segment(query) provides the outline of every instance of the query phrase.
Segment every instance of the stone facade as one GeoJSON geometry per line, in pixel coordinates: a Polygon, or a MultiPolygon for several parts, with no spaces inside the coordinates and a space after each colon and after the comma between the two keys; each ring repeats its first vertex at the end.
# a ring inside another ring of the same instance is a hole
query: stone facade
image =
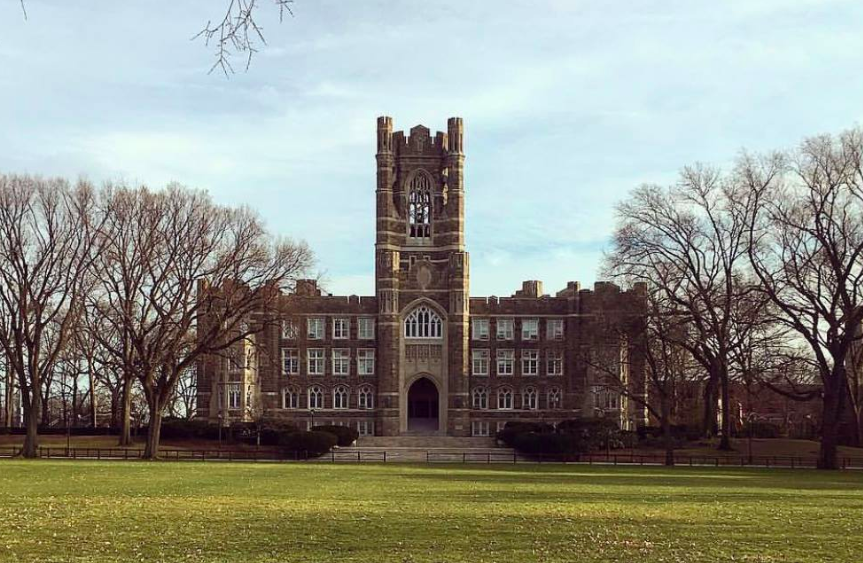
{"type": "MultiPolygon", "coordinates": [[[[553,296],[543,294],[541,281],[528,281],[510,297],[469,297],[470,264],[465,245],[464,129],[461,118],[449,118],[447,131],[432,135],[425,126],[394,132],[391,117],[380,117],[377,124],[376,251],[376,296],[325,296],[313,281],[301,281],[294,293],[283,297],[286,320],[281,328],[271,326],[234,356],[246,358],[241,362],[209,357],[199,364],[198,414],[223,423],[262,415],[288,418],[299,426],[324,423],[348,424],[365,434],[390,435],[412,434],[493,435],[506,421],[528,419],[552,422],[576,416],[615,416],[624,427],[644,421],[644,411],[602,385],[602,374],[583,359],[593,348],[610,346],[604,318],[637,318],[644,300],[641,288],[623,291],[612,284],[598,282],[592,292],[573,282],[553,296]]],[[[638,361],[620,361],[628,347],[616,331],[610,368],[638,372],[638,361]]],[[[637,381],[637,372],[627,376],[637,381]]]]}

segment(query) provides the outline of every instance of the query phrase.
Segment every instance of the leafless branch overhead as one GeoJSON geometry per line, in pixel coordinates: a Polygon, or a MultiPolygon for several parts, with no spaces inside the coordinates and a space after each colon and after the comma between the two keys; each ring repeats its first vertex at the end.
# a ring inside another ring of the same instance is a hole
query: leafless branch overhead
{"type": "MultiPolygon", "coordinates": [[[[248,70],[253,56],[257,51],[257,43],[267,44],[263,33],[263,29],[256,18],[260,4],[259,0],[229,0],[227,8],[222,18],[214,23],[213,20],[209,20],[203,29],[195,35],[193,39],[203,38],[207,47],[213,42],[216,48],[216,60],[209,72],[211,73],[218,68],[227,76],[235,72],[230,60],[234,54],[246,54],[246,70],[248,70]]],[[[291,8],[292,0],[272,0],[279,9],[279,20],[283,21],[285,13],[293,15],[291,8]]]]}

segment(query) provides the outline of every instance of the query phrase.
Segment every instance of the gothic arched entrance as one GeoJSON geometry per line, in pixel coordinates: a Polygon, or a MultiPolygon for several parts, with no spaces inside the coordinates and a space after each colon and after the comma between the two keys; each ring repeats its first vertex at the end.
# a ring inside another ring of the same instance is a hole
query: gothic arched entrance
{"type": "Polygon", "coordinates": [[[436,385],[426,377],[421,377],[410,386],[407,397],[408,407],[408,432],[437,432],[439,428],[439,394],[436,385]]]}

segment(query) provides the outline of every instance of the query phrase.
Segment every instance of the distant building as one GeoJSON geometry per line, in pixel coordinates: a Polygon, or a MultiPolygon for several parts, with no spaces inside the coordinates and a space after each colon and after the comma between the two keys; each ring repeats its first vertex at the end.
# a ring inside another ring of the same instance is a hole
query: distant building
{"type": "MultiPolygon", "coordinates": [[[[610,283],[597,283],[591,292],[573,281],[553,296],[544,294],[541,281],[528,281],[510,297],[469,297],[469,256],[465,244],[464,130],[461,118],[450,118],[447,131],[432,136],[425,126],[394,132],[391,117],[380,117],[377,125],[376,296],[324,296],[313,280],[302,281],[282,302],[291,315],[281,328],[268,329],[226,357],[207,357],[199,364],[198,413],[214,422],[248,420],[262,415],[286,418],[301,427],[324,423],[352,425],[363,434],[392,435],[416,433],[491,436],[509,420],[540,420],[552,422],[577,416],[611,416],[625,428],[645,421],[644,410],[602,383],[605,376],[615,370],[637,371],[638,361],[626,362],[626,338],[613,342],[619,349],[603,369],[589,368],[584,355],[594,347],[610,345],[601,320],[610,313],[637,318],[645,300],[641,288],[625,291],[610,283]]],[[[623,377],[640,378],[639,373],[623,373],[623,377]]]]}

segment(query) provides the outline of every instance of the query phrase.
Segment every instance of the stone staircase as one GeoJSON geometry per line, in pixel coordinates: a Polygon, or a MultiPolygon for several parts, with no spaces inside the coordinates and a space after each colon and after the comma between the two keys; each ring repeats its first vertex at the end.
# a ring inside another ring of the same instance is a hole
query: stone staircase
{"type": "Polygon", "coordinates": [[[484,449],[496,449],[496,440],[492,437],[459,437],[439,435],[401,435],[399,436],[361,436],[356,443],[356,448],[419,448],[426,449],[435,448],[462,449],[466,448],[471,449],[479,448],[484,449]]]}
{"type": "Polygon", "coordinates": [[[516,453],[510,448],[497,447],[493,437],[458,437],[435,435],[402,435],[400,436],[364,436],[359,438],[354,446],[338,448],[331,456],[324,456],[322,460],[343,461],[351,461],[431,463],[513,463],[516,453]]]}

